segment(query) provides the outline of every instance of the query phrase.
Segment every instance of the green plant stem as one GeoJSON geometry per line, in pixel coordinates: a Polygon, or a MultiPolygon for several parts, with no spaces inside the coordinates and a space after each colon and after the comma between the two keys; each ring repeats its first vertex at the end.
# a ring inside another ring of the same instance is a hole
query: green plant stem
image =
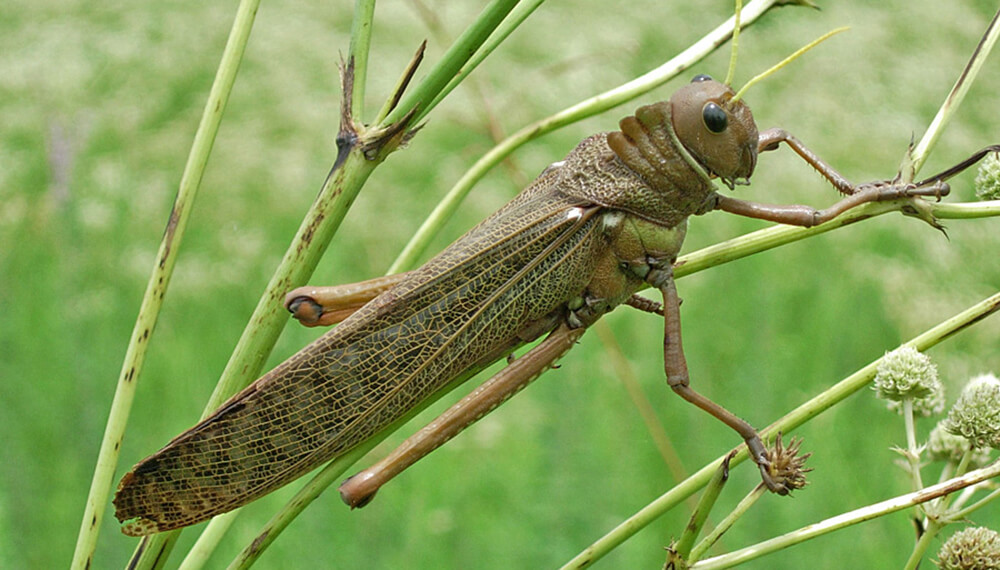
{"type": "MultiPolygon", "coordinates": [[[[952,513],[951,518],[953,520],[962,520],[968,517],[970,514],[983,507],[1000,497],[1000,489],[995,489],[985,497],[967,507],[961,509],[952,513]]],[[[956,500],[956,506],[958,503],[956,500]]]]}
{"type": "MultiPolygon", "coordinates": [[[[565,564],[563,569],[584,568],[593,563],[706,484],[722,457],[710,463],[627,519],[565,564]]],[[[762,439],[779,432],[787,433],[869,385],[875,374],[880,359],[871,363],[793,410],[761,432],[762,439]]],[[[906,343],[920,351],[924,351],[992,314],[1000,309],[1000,292],[939,323],[906,343]]],[[[734,466],[747,459],[746,449],[742,445],[730,465],[734,466]]]]}
{"type": "Polygon", "coordinates": [[[990,466],[924,489],[854,510],[769,540],[761,542],[746,548],[699,562],[691,566],[692,570],[713,570],[732,567],[825,534],[917,505],[955,491],[1000,475],[1000,461],[990,466]]]}
{"type": "Polygon", "coordinates": [[[994,46],[1000,34],[1000,10],[998,10],[988,27],[969,61],[946,98],[925,134],[918,143],[907,155],[900,169],[904,181],[909,182],[914,180],[914,175],[920,169],[945,128],[961,104],[964,98],[994,46]]]}
{"type": "Polygon", "coordinates": [[[728,479],[729,469],[729,462],[725,459],[718,467],[706,487],[680,538],[676,542],[673,554],[683,560],[690,560],[689,556],[697,538],[728,479]]]}
{"type": "Polygon", "coordinates": [[[690,563],[694,563],[701,559],[705,552],[721,538],[721,536],[731,528],[739,518],[743,516],[766,492],[766,487],[759,483],[751,492],[747,494],[727,516],[692,550],[688,559],[690,563]]]}
{"type": "Polygon", "coordinates": [[[912,399],[906,399],[903,403],[903,414],[907,443],[907,448],[906,457],[909,467],[912,483],[912,490],[916,491],[924,487],[920,471],[920,464],[919,451],[917,442],[913,412],[913,403],[912,399]]]}
{"type": "Polygon", "coordinates": [[[986,217],[992,217],[1000,215],[1000,200],[993,200],[991,201],[956,203],[934,203],[933,208],[934,215],[941,219],[974,219],[986,217]]]}
{"type": "Polygon", "coordinates": [[[384,120],[382,124],[391,124],[402,119],[412,109],[417,109],[417,119],[425,117],[433,107],[431,103],[436,100],[439,94],[460,71],[510,12],[519,0],[493,0],[469,27],[465,30],[431,70],[421,84],[403,96],[399,104],[384,120]]]}
{"type": "Polygon", "coordinates": [[[90,489],[71,567],[75,569],[91,567],[101,524],[107,505],[125,431],[145,356],[175,264],[184,233],[211,150],[256,16],[259,0],[241,0],[184,169],[174,203],[139,310],[139,314],[131,335],[109,414],[90,489]]]}
{"type": "Polygon", "coordinates": [[[221,540],[237,517],[240,511],[236,510],[215,517],[210,520],[179,566],[179,570],[197,570],[203,567],[215,550],[221,540]]]}
{"type": "MultiPolygon", "coordinates": [[[[920,471],[919,453],[917,447],[913,413],[913,399],[906,399],[903,403],[903,413],[907,442],[906,459],[911,478],[912,491],[916,492],[924,488],[920,471]]],[[[927,517],[924,512],[923,505],[914,505],[914,520],[919,521],[923,519],[925,523],[924,532],[915,545],[910,557],[904,567],[908,570],[914,570],[922,559],[924,553],[929,546],[930,542],[941,528],[936,517],[927,517]]],[[[940,502],[946,501],[947,497],[941,497],[940,502]]],[[[930,505],[935,505],[940,501],[933,501],[930,505]]]]}
{"type": "MultiPolygon", "coordinates": [[[[782,225],[776,225],[707,247],[680,257],[675,264],[674,275],[678,278],[727,262],[820,234],[864,220],[899,210],[901,202],[877,202],[861,205],[828,222],[811,228],[782,225]]],[[[919,203],[926,204],[930,213],[941,219],[967,219],[1000,216],[1000,201],[975,202],[952,204],[934,202],[918,199],[919,203]]]]}
{"type": "Polygon", "coordinates": [[[893,202],[881,202],[865,204],[849,211],[831,221],[811,228],[783,225],[776,225],[709,246],[678,258],[674,266],[674,276],[678,278],[710,268],[720,264],[742,258],[790,243],[817,235],[897,210],[899,205],[893,202]]]}
{"type": "MultiPolygon", "coordinates": [[[[506,138],[479,159],[448,192],[421,226],[389,269],[389,273],[396,273],[414,267],[433,237],[452,216],[474,185],[490,170],[522,145],[552,131],[620,105],[652,90],[689,68],[715,50],[731,37],[734,19],[730,18],[694,44],[661,66],[625,84],[580,102],[546,118],[526,126],[506,138]]],[[[742,11],[742,27],[749,26],[775,5],[781,5],[777,0],[753,0],[742,11]]]]}
{"type": "Polygon", "coordinates": [[[933,540],[939,533],[944,526],[935,519],[931,519],[926,525],[923,533],[915,544],[910,556],[904,566],[904,570],[915,570],[919,567],[924,555],[930,546],[933,540]]]}
{"type": "Polygon", "coordinates": [[[364,104],[369,56],[374,16],[375,0],[356,0],[352,24],[351,37],[349,47],[349,54],[353,61],[354,71],[354,87],[350,95],[350,116],[362,120],[364,116],[364,104]]]}
{"type": "Polygon", "coordinates": [[[960,475],[965,473],[971,463],[974,451],[973,445],[969,442],[969,447],[963,455],[958,464],[956,468],[956,474],[960,475]]]}
{"type": "Polygon", "coordinates": [[[415,119],[420,120],[457,86],[462,83],[469,74],[489,55],[542,4],[545,0],[532,0],[522,3],[515,7],[507,18],[491,33],[486,41],[475,54],[431,101],[427,106],[427,110],[419,113],[415,119]]]}

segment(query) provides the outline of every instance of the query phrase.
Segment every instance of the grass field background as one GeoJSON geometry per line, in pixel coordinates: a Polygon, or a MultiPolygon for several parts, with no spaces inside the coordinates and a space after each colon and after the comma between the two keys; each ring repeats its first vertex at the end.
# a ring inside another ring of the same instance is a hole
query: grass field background
{"type": "MultiPolygon", "coordinates": [[[[55,568],[70,561],[108,409],[135,316],[236,4],[191,2],[106,4],[15,0],[0,7],[0,437],[0,568],[55,568]]],[[[565,561],[674,484],[597,337],[590,333],[562,362],[562,366],[385,488],[369,507],[352,513],[329,491],[266,552],[259,567],[418,568],[551,568],[565,561]]],[[[339,108],[338,63],[347,50],[352,4],[281,1],[263,3],[204,181],[142,375],[118,474],[195,422],[275,265],[333,163],[339,108]]],[[[914,219],[889,215],[679,280],[686,352],[694,386],[760,427],[897,345],[1000,288],[1000,220],[953,221],[946,237],[914,219]]],[[[658,66],[730,15],[730,2],[629,2],[610,10],[604,1],[546,4],[437,109],[411,144],[379,167],[340,229],[312,283],[346,283],[382,274],[442,194],[491,143],[490,127],[506,133],[658,66]]],[[[742,35],[737,85],[830,28],[852,27],[746,95],[760,126],[789,129],[855,182],[893,176],[910,139],[921,136],[997,8],[992,2],[822,2],[822,11],[788,7],[774,11],[742,35]]],[[[797,431],[812,452],[810,485],[791,499],[768,497],[721,541],[729,550],[909,490],[890,446],[905,444],[902,421],[864,392],[797,431]]],[[[654,316],[621,310],[607,317],[689,472],[739,443],[734,433],[669,392],[662,374],[662,322],[654,316]]],[[[699,71],[725,77],[728,48],[680,78],[632,103],[535,141],[482,181],[432,248],[435,252],[513,196],[529,180],[591,133],[611,129],[638,105],[664,98],[699,71]]],[[[428,59],[433,62],[476,12],[470,3],[427,3],[441,27],[435,33],[412,3],[383,3],[376,12],[367,107],[378,109],[421,39],[429,38],[428,59]]],[[[913,528],[904,512],[787,550],[749,568],[899,567],[911,551],[913,528]]],[[[1000,60],[995,54],[923,172],[928,174],[953,164],[984,145],[1000,142],[1000,60]]],[[[786,150],[762,156],[752,187],[738,189],[739,196],[766,202],[829,205],[837,195],[807,166],[786,150]]],[[[953,402],[969,375],[1000,368],[995,317],[931,350],[953,402]]],[[[662,563],[665,545],[682,531],[687,514],[681,508],[659,520],[600,563],[600,568],[656,568],[662,563]]],[[[294,485],[247,507],[211,563],[223,567],[295,489],[294,485]]],[[[691,221],[685,253],[765,225],[715,212],[691,221]]],[[[122,567],[136,542],[120,534],[109,504],[95,561],[97,568],[122,567]]],[[[276,364],[320,333],[289,324],[269,362],[276,364]]],[[[736,470],[721,512],[758,481],[757,471],[745,465],[736,470]]],[[[955,180],[953,201],[973,200],[970,174],[955,180]]],[[[978,513],[975,521],[1000,528],[1000,512],[995,506],[978,513]]],[[[184,552],[198,534],[187,530],[177,548],[184,552]]],[[[383,455],[404,433],[378,448],[383,455]]],[[[406,432],[432,417],[426,412],[406,432]]]]}

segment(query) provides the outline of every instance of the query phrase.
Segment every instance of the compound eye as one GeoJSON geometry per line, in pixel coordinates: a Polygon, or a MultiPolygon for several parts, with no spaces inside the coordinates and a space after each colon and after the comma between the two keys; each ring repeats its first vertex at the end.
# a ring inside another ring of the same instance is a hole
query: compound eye
{"type": "Polygon", "coordinates": [[[713,102],[709,102],[703,108],[703,122],[710,132],[718,134],[726,130],[728,123],[728,117],[725,111],[717,104],[713,102]]]}
{"type": "Polygon", "coordinates": [[[691,82],[696,83],[706,81],[713,81],[712,77],[706,74],[699,74],[694,77],[691,82]]]}

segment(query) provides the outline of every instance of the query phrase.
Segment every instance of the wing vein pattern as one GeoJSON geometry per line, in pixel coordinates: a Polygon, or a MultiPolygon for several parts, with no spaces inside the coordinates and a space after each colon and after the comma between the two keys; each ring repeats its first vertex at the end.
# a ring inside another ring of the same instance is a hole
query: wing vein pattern
{"type": "Polygon", "coordinates": [[[535,184],[427,263],[411,277],[372,301],[338,326],[229,400],[213,414],[142,462],[122,480],[115,503],[119,520],[140,518],[131,524],[143,533],[187,526],[230,510],[270,492],[363,442],[456,378],[481,369],[526,341],[518,335],[528,325],[562,310],[566,301],[580,295],[590,279],[586,269],[605,244],[596,207],[562,195],[543,176],[535,184]]]}

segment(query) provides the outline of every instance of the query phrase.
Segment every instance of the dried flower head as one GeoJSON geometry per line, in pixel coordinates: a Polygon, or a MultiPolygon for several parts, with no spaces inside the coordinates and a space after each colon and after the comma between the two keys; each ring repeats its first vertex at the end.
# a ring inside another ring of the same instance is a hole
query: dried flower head
{"type": "Polygon", "coordinates": [[[813,470],[804,468],[804,464],[811,454],[799,455],[802,439],[792,438],[788,446],[784,447],[782,443],[782,436],[779,432],[776,437],[773,449],[767,450],[767,458],[770,464],[768,470],[774,481],[789,491],[801,489],[807,484],[805,473],[813,470]]]}
{"type": "Polygon", "coordinates": [[[991,447],[1000,450],[1000,380],[994,374],[984,374],[971,379],[950,411],[944,427],[952,433],[967,438],[976,447],[991,447]]]}
{"type": "Polygon", "coordinates": [[[984,570],[1000,568],[1000,533],[984,527],[974,527],[965,529],[954,534],[941,546],[936,563],[942,570],[984,570]]]}
{"type": "MultiPolygon", "coordinates": [[[[947,430],[947,420],[943,420],[937,424],[930,434],[927,446],[929,458],[933,461],[942,461],[959,463],[964,455],[970,448],[970,441],[962,436],[954,434],[947,430]]],[[[969,468],[977,468],[990,463],[990,451],[986,448],[973,448],[969,463],[969,468]]]]}
{"type": "Polygon", "coordinates": [[[874,388],[878,397],[887,400],[889,409],[901,411],[903,402],[908,400],[912,402],[914,412],[924,416],[942,412],[944,408],[944,388],[939,380],[936,367],[927,356],[908,345],[887,353],[879,363],[874,381],[874,388]]]}
{"type": "Polygon", "coordinates": [[[992,153],[984,159],[979,168],[974,184],[976,191],[976,196],[982,200],[995,200],[1000,199],[1000,153],[992,153]]]}

